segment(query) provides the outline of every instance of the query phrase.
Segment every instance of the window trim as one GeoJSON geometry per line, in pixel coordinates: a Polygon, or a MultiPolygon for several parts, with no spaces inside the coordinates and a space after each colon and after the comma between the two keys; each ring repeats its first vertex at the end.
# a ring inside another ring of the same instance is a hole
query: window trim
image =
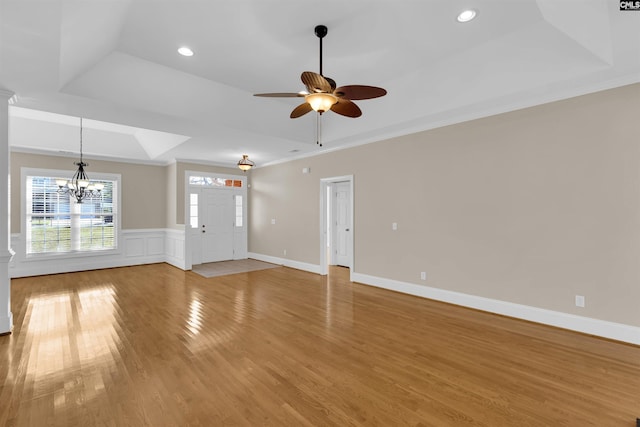
{"type": "Polygon", "coordinates": [[[121,201],[122,195],[121,174],[94,172],[89,172],[90,178],[97,180],[101,179],[115,181],[116,190],[115,188],[116,196],[113,202],[116,207],[116,214],[117,219],[114,234],[116,247],[113,249],[109,249],[89,251],[77,251],[53,253],[27,253],[26,240],[27,242],[27,204],[27,177],[32,176],[55,177],[70,177],[74,174],[75,170],[46,169],[42,168],[21,167],[20,190],[20,212],[21,218],[20,222],[21,226],[20,234],[24,243],[22,249],[25,261],[37,261],[45,259],[66,259],[99,256],[121,254],[122,250],[121,246],[122,242],[122,206],[121,201]]]}

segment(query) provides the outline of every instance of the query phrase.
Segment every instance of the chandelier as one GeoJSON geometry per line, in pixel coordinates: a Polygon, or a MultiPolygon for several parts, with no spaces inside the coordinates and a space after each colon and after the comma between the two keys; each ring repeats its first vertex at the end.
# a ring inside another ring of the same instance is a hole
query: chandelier
{"type": "Polygon", "coordinates": [[[245,172],[249,170],[256,165],[253,161],[249,160],[248,155],[243,155],[243,157],[237,164],[240,169],[245,172]]]}
{"type": "Polygon", "coordinates": [[[80,162],[73,162],[78,168],[74,175],[69,181],[62,179],[56,179],[56,183],[58,187],[57,193],[62,194],[67,194],[74,197],[78,203],[82,203],[86,199],[100,196],[105,184],[100,183],[91,183],[84,169],[88,164],[83,162],[82,141],[82,135],[83,131],[82,124],[82,118],[80,118],[80,162]]]}

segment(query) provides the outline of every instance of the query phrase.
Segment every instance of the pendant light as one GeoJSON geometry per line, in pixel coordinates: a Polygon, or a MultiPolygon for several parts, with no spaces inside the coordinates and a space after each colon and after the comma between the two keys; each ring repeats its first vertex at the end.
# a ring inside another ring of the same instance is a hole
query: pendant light
{"type": "Polygon", "coordinates": [[[78,168],[71,180],[67,181],[63,179],[56,179],[56,183],[58,186],[58,193],[71,195],[75,198],[77,203],[81,203],[88,198],[99,197],[104,187],[103,183],[91,183],[84,169],[88,164],[83,162],[82,139],[83,134],[82,119],[80,117],[80,162],[73,162],[78,168]]]}
{"type": "Polygon", "coordinates": [[[244,172],[246,172],[256,165],[253,161],[249,160],[248,155],[243,155],[242,159],[237,163],[238,167],[244,172]]]}

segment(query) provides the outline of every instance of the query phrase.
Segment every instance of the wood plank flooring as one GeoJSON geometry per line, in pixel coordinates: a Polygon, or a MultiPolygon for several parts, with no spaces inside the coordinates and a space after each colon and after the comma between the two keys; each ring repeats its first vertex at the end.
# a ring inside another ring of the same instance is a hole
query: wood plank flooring
{"type": "Polygon", "coordinates": [[[161,264],[11,280],[15,327],[13,335],[0,337],[0,426],[463,426],[635,426],[635,418],[640,415],[640,347],[632,346],[427,300],[348,282],[348,270],[334,267],[327,278],[283,267],[210,279],[161,264]]]}

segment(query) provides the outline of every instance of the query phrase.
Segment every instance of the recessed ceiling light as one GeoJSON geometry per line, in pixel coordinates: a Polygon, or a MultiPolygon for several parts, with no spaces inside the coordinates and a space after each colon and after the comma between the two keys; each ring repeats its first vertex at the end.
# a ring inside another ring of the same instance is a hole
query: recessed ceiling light
{"type": "Polygon", "coordinates": [[[194,55],[194,52],[189,48],[185,46],[178,48],[178,53],[182,54],[181,55],[189,57],[194,55]]]}
{"type": "Polygon", "coordinates": [[[469,10],[465,10],[458,15],[457,17],[457,21],[463,23],[468,22],[472,20],[476,17],[476,11],[471,9],[467,9],[469,10]]]}

